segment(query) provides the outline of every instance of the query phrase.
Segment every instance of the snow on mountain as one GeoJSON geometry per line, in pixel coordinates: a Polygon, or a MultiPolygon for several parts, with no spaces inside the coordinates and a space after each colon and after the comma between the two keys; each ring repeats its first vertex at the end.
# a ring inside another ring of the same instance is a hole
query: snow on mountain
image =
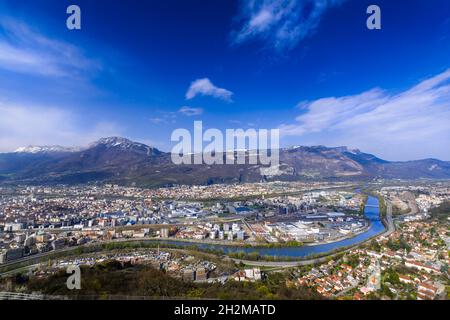
{"type": "Polygon", "coordinates": [[[13,152],[18,153],[30,153],[34,154],[41,153],[51,153],[76,152],[82,150],[79,148],[71,148],[59,146],[28,146],[26,147],[20,147],[13,152]]]}
{"type": "Polygon", "coordinates": [[[106,138],[102,138],[88,146],[89,148],[93,148],[101,146],[108,148],[118,148],[125,151],[132,151],[142,153],[149,155],[153,155],[161,152],[155,148],[149,146],[141,143],[135,142],[125,138],[119,137],[108,137],[106,138]]]}
{"type": "Polygon", "coordinates": [[[134,142],[128,139],[120,137],[105,137],[107,138],[102,138],[95,142],[90,145],[90,147],[94,147],[96,146],[103,145],[109,147],[115,147],[119,146],[123,148],[131,148],[137,146],[142,146],[142,144],[140,143],[134,142]]]}

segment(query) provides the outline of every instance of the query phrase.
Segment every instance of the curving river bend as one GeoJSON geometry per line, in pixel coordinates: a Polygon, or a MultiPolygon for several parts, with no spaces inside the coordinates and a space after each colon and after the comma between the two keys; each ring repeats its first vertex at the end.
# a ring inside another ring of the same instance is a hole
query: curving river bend
{"type": "Polygon", "coordinates": [[[346,239],[330,243],[297,247],[278,247],[274,248],[250,247],[243,247],[223,245],[192,243],[193,242],[173,241],[161,241],[161,243],[173,244],[179,246],[195,246],[201,249],[207,249],[220,250],[226,253],[235,253],[239,252],[252,253],[257,253],[263,256],[278,256],[296,258],[300,258],[312,255],[325,254],[338,249],[358,244],[374,236],[383,232],[385,228],[380,218],[379,211],[379,202],[377,198],[369,196],[364,210],[364,214],[370,221],[370,225],[368,230],[353,237],[346,239]]]}

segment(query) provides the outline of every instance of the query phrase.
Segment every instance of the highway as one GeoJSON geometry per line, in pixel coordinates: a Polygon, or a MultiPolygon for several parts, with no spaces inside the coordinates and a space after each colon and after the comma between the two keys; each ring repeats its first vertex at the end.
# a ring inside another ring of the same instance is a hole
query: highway
{"type": "MultiPolygon", "coordinates": [[[[29,256],[24,257],[20,259],[16,260],[6,263],[0,265],[0,269],[9,268],[7,267],[13,266],[17,264],[22,264],[27,262],[41,259],[46,257],[65,252],[69,252],[70,251],[75,250],[79,247],[69,247],[67,248],[62,249],[55,251],[51,251],[37,254],[29,256]]],[[[2,272],[0,273],[0,277],[7,273],[8,271],[6,272],[2,272]]],[[[23,268],[27,266],[25,266],[21,266],[18,268],[23,268]]],[[[16,270],[18,269],[13,269],[16,270]]]]}

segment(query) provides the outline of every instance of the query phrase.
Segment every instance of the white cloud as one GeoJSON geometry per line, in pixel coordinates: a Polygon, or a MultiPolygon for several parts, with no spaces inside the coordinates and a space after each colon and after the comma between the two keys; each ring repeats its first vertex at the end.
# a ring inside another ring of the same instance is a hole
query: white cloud
{"type": "Polygon", "coordinates": [[[310,102],[302,102],[300,107],[304,112],[296,118],[296,123],[280,125],[282,136],[301,136],[302,144],[347,145],[371,152],[388,159],[401,160],[408,160],[429,157],[435,157],[450,161],[450,69],[440,74],[426,80],[411,88],[395,95],[377,88],[353,96],[337,97],[329,97],[310,102]]]}
{"type": "Polygon", "coordinates": [[[101,69],[100,62],[87,58],[81,50],[74,45],[61,41],[49,38],[34,30],[22,22],[6,17],[0,17],[0,68],[11,71],[28,74],[35,74],[43,76],[60,77],[77,77],[92,74],[101,69]]]}
{"type": "Polygon", "coordinates": [[[242,43],[252,39],[258,39],[266,42],[269,46],[281,51],[293,48],[301,41],[315,30],[319,24],[321,18],[325,11],[331,7],[339,4],[346,0],[242,0],[241,11],[239,17],[239,25],[237,29],[232,32],[232,41],[236,44],[242,43]]]}
{"type": "Polygon", "coordinates": [[[230,91],[216,86],[207,78],[201,78],[203,79],[198,79],[192,82],[186,94],[186,99],[192,99],[197,96],[200,95],[206,96],[210,96],[221,99],[225,101],[231,102],[233,93],[230,91]]]}
{"type": "Polygon", "coordinates": [[[122,131],[115,123],[104,121],[100,121],[87,126],[83,120],[75,114],[64,109],[60,108],[33,106],[28,106],[6,103],[0,103],[0,152],[9,152],[23,146],[36,145],[84,146],[102,137],[113,136],[120,136],[122,131]]]}
{"type": "Polygon", "coordinates": [[[151,123],[156,124],[173,124],[177,122],[177,118],[179,114],[179,112],[173,111],[163,111],[159,110],[161,111],[157,111],[158,116],[152,117],[148,119],[151,123]]]}
{"type": "Polygon", "coordinates": [[[183,107],[179,109],[179,112],[183,114],[184,115],[189,116],[193,116],[200,115],[203,113],[203,109],[201,108],[195,108],[187,106],[183,106],[183,107]]]}
{"type": "Polygon", "coordinates": [[[158,124],[166,122],[165,119],[160,118],[156,117],[154,118],[150,118],[149,121],[154,124],[158,124]]]}

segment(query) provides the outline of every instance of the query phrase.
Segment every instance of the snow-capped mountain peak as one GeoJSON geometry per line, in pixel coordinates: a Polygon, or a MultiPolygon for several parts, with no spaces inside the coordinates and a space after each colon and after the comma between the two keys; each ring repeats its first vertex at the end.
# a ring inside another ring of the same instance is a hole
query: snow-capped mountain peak
{"type": "Polygon", "coordinates": [[[75,152],[80,150],[80,148],[71,148],[59,146],[29,146],[25,147],[20,147],[13,152],[18,153],[30,153],[34,154],[41,153],[60,153],[67,152],[65,153],[71,152],[75,152]]]}
{"type": "Polygon", "coordinates": [[[139,143],[137,143],[125,138],[119,137],[105,137],[107,138],[102,138],[95,142],[90,145],[90,147],[94,147],[100,145],[104,145],[108,147],[113,147],[120,146],[125,148],[130,147],[132,147],[138,145],[142,145],[139,143]]]}
{"type": "Polygon", "coordinates": [[[157,149],[141,143],[132,141],[128,139],[121,137],[105,137],[107,138],[102,138],[95,142],[90,145],[89,148],[93,148],[101,146],[108,148],[113,148],[117,149],[118,148],[125,151],[132,151],[140,153],[144,153],[150,155],[158,154],[160,152],[157,149]]]}

